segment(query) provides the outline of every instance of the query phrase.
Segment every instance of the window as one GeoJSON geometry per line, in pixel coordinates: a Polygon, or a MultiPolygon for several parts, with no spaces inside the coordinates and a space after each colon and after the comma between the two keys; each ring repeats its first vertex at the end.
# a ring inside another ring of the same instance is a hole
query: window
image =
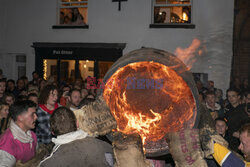
{"type": "Polygon", "coordinates": [[[192,4],[192,0],[153,0],[152,24],[165,24],[172,25],[170,24],[179,25],[184,25],[191,24],[191,16],[192,4]]]}
{"type": "Polygon", "coordinates": [[[88,14],[88,0],[59,0],[59,14],[58,21],[59,25],[66,25],[77,26],[86,25],[88,22],[87,16],[88,14]]]}

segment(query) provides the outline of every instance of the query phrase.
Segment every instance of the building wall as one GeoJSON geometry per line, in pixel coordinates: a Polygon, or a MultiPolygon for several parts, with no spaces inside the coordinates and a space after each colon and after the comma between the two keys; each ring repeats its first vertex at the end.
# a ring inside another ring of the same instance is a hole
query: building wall
{"type": "Polygon", "coordinates": [[[224,90],[228,87],[230,74],[232,54],[233,15],[234,4],[233,0],[223,0],[219,1],[215,0],[193,0],[193,5],[192,18],[195,25],[195,29],[170,28],[148,28],[151,21],[151,0],[139,0],[133,1],[129,0],[121,3],[121,11],[118,11],[118,3],[110,0],[89,0],[89,8],[88,19],[89,29],[52,29],[52,25],[56,25],[56,20],[57,0],[42,0],[44,1],[30,0],[23,1],[17,0],[6,1],[7,16],[5,22],[7,28],[3,30],[6,35],[4,39],[5,43],[4,53],[25,53],[27,56],[27,76],[30,78],[35,66],[35,60],[34,49],[30,47],[33,42],[91,42],[120,43],[127,43],[124,53],[127,53],[131,51],[143,47],[151,47],[165,50],[174,53],[177,47],[188,48],[195,38],[199,39],[202,43],[202,46],[206,47],[202,55],[198,57],[191,69],[192,72],[208,73],[209,79],[215,81],[215,86],[224,90]]]}
{"type": "Polygon", "coordinates": [[[235,6],[236,10],[235,14],[235,18],[234,25],[235,23],[234,30],[234,56],[232,66],[232,75],[231,73],[232,78],[237,77],[243,80],[243,79],[248,78],[249,81],[250,77],[250,65],[249,67],[250,61],[250,30],[249,32],[250,26],[250,1],[248,0],[237,0],[235,6]]]}

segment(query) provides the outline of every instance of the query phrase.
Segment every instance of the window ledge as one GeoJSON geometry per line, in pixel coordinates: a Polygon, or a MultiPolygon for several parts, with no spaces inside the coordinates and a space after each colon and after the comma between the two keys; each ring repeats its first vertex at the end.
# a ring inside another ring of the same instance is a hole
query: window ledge
{"type": "Polygon", "coordinates": [[[54,25],[53,24],[52,29],[88,29],[89,27],[89,25],[54,25]]]}
{"type": "Polygon", "coordinates": [[[163,23],[157,23],[153,24],[150,24],[149,27],[152,28],[180,28],[193,29],[195,28],[195,24],[181,23],[169,23],[171,24],[163,23]]]}

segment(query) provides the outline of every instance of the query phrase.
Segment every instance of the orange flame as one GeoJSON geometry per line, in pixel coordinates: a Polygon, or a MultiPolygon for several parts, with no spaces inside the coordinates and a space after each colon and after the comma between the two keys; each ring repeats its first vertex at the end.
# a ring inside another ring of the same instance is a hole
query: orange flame
{"type": "Polygon", "coordinates": [[[187,67],[189,71],[191,69],[193,64],[195,63],[197,59],[197,55],[201,56],[203,52],[206,48],[203,46],[204,47],[199,46],[201,45],[201,41],[197,39],[194,39],[191,44],[188,48],[183,49],[179,47],[175,50],[175,55],[177,55],[177,56],[187,67]]]}
{"type": "Polygon", "coordinates": [[[196,115],[195,108],[195,103],[190,89],[184,80],[172,69],[162,64],[154,62],[148,62],[138,62],[129,64],[117,70],[109,79],[106,83],[103,94],[104,98],[117,122],[117,131],[127,134],[137,133],[141,135],[144,144],[148,142],[161,140],[169,131],[177,131],[184,127],[193,127],[194,119],[196,115]],[[135,79],[132,85],[128,80],[130,77],[135,79]],[[161,86],[158,81],[162,81],[161,86]]]}

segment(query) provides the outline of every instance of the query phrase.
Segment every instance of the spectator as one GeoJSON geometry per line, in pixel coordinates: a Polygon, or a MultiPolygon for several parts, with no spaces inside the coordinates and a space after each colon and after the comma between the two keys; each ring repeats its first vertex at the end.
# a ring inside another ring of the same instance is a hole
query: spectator
{"type": "Polygon", "coordinates": [[[240,149],[244,156],[244,158],[240,158],[237,156],[227,148],[218,143],[215,142],[213,146],[213,150],[214,154],[213,155],[217,162],[223,167],[246,167],[250,166],[250,124],[244,124],[240,129],[240,140],[239,151],[240,149]]]}
{"type": "Polygon", "coordinates": [[[57,104],[58,96],[58,91],[56,86],[54,85],[48,85],[44,87],[44,88],[40,93],[38,100],[39,106],[37,112],[37,117],[38,115],[37,122],[36,133],[38,142],[39,144],[44,143],[42,144],[47,144],[51,142],[51,134],[49,122],[50,116],[57,107],[58,109],[58,102],[57,104]]]}
{"type": "Polygon", "coordinates": [[[17,87],[16,86],[17,90],[16,97],[17,98],[23,90],[25,90],[25,83],[23,79],[19,78],[16,83],[17,87]]]}
{"type": "Polygon", "coordinates": [[[35,154],[37,143],[36,135],[31,131],[35,126],[35,122],[37,118],[36,113],[36,106],[33,102],[29,101],[21,101],[23,102],[18,102],[13,105],[10,110],[12,121],[10,122],[10,126],[4,133],[0,138],[0,166],[6,166],[10,167],[15,165],[16,161],[21,160],[21,162],[25,162],[31,159],[35,154]]]}
{"type": "Polygon", "coordinates": [[[7,103],[3,102],[1,102],[0,105],[0,136],[7,128],[8,117],[9,109],[9,105],[7,103]]]}
{"type": "Polygon", "coordinates": [[[5,92],[6,88],[6,80],[4,79],[0,79],[0,102],[1,102],[5,92]]]}
{"type": "Polygon", "coordinates": [[[55,145],[51,154],[51,155],[40,163],[40,167],[49,167],[54,166],[52,167],[67,166],[80,166],[85,165],[83,166],[104,167],[108,167],[113,166],[113,160],[112,156],[113,152],[111,145],[103,141],[97,139],[93,137],[88,137],[87,133],[81,130],[77,130],[77,124],[75,115],[72,111],[65,107],[58,107],[51,116],[50,121],[52,132],[56,137],[56,138],[51,139],[55,145]]]}
{"type": "MultiPolygon", "coordinates": [[[[154,15],[154,23],[164,23],[166,18],[166,12],[164,11],[162,12],[158,12],[158,14],[154,15]]],[[[158,10],[156,7],[155,10],[158,10]]]]}
{"type": "Polygon", "coordinates": [[[15,102],[15,98],[13,94],[12,93],[8,93],[8,92],[4,94],[3,99],[2,101],[5,102],[10,106],[15,102]]]}
{"type": "Polygon", "coordinates": [[[84,18],[79,11],[78,8],[72,8],[72,20],[71,20],[73,24],[79,25],[80,24],[85,24],[84,19],[84,18]]]}
{"type": "Polygon", "coordinates": [[[17,90],[15,85],[15,81],[13,79],[9,79],[7,82],[7,86],[6,91],[10,93],[13,93],[14,96],[17,97],[17,90]]]}
{"type": "Polygon", "coordinates": [[[214,81],[210,80],[208,82],[208,90],[211,91],[215,92],[216,90],[216,88],[214,86],[214,81]]]}
{"type": "MultiPolygon", "coordinates": [[[[225,118],[227,119],[228,123],[228,133],[230,137],[237,137],[239,136],[238,131],[241,126],[245,123],[245,119],[248,117],[245,111],[245,107],[244,105],[239,103],[240,99],[239,93],[238,93],[237,89],[228,89],[227,92],[227,96],[229,103],[230,104],[225,107],[225,118]]],[[[239,144],[239,140],[237,139],[236,139],[235,140],[231,142],[234,152],[235,150],[236,152],[239,144]]]]}
{"type": "Polygon", "coordinates": [[[206,93],[205,102],[206,106],[208,110],[209,110],[211,115],[214,120],[219,117],[224,117],[224,111],[219,104],[215,102],[215,93],[211,91],[209,91],[206,93]]]}
{"type": "Polygon", "coordinates": [[[39,87],[39,91],[40,91],[47,85],[47,81],[43,79],[42,78],[39,82],[38,87],[39,87]]]}
{"type": "Polygon", "coordinates": [[[217,133],[219,133],[224,139],[226,136],[226,132],[228,128],[226,121],[222,118],[218,118],[216,119],[215,120],[215,125],[217,133]]]}
{"type": "Polygon", "coordinates": [[[74,111],[78,109],[79,109],[79,107],[81,100],[81,94],[80,90],[76,89],[72,89],[69,93],[69,99],[68,104],[69,102],[68,107],[70,110],[74,111]]]}
{"type": "Polygon", "coordinates": [[[196,85],[199,93],[203,95],[207,92],[207,88],[204,87],[202,82],[200,80],[196,80],[196,85]]]}
{"type": "Polygon", "coordinates": [[[81,97],[82,99],[86,98],[88,94],[88,90],[86,88],[82,88],[81,91],[81,97]]]}
{"type": "Polygon", "coordinates": [[[241,90],[242,93],[246,92],[250,90],[249,87],[249,80],[246,78],[245,78],[242,83],[241,90]]]}
{"type": "Polygon", "coordinates": [[[216,103],[220,104],[221,107],[224,108],[224,102],[223,95],[223,91],[221,89],[217,89],[215,92],[215,97],[216,103]]]}
{"type": "Polygon", "coordinates": [[[39,79],[40,77],[37,71],[33,71],[35,72],[32,72],[32,81],[34,84],[38,84],[39,83],[39,79]]]}
{"type": "Polygon", "coordinates": [[[29,96],[30,93],[34,93],[38,95],[39,94],[39,90],[37,85],[32,83],[33,84],[29,84],[28,89],[27,95],[28,94],[29,96]]]}
{"type": "Polygon", "coordinates": [[[27,98],[27,99],[33,101],[38,107],[38,95],[34,93],[30,93],[27,98]]]}
{"type": "MultiPolygon", "coordinates": [[[[244,155],[244,157],[247,162],[250,162],[250,123],[243,125],[240,129],[239,131],[240,135],[240,141],[239,150],[241,150],[241,151],[244,155]]],[[[248,163],[249,164],[250,166],[250,163],[248,163]]]]}
{"type": "Polygon", "coordinates": [[[227,131],[228,129],[228,127],[226,119],[222,118],[218,118],[215,120],[215,124],[216,132],[219,134],[228,142],[229,146],[230,149],[234,149],[232,145],[231,144],[232,140],[235,140],[230,136],[229,136],[227,131]]]}
{"type": "Polygon", "coordinates": [[[60,103],[62,106],[66,106],[66,105],[68,102],[69,97],[69,93],[70,89],[71,89],[69,85],[64,85],[62,88],[62,90],[60,98],[60,103]]]}
{"type": "Polygon", "coordinates": [[[246,114],[245,113],[245,118],[242,122],[244,123],[242,124],[250,123],[250,91],[248,91],[244,94],[246,94],[245,100],[245,104],[242,105],[245,105],[244,110],[246,114]]]}
{"type": "Polygon", "coordinates": [[[161,23],[161,18],[160,11],[160,7],[155,7],[154,10],[154,23],[161,23]]]}
{"type": "Polygon", "coordinates": [[[65,15],[64,12],[60,11],[60,24],[64,24],[64,19],[65,15]]]}
{"type": "Polygon", "coordinates": [[[28,82],[28,77],[27,76],[23,76],[19,79],[22,79],[24,82],[24,86],[26,89],[26,85],[27,87],[29,80],[28,82]]]}
{"type": "Polygon", "coordinates": [[[83,85],[83,82],[81,78],[77,78],[73,86],[73,88],[78,89],[80,90],[83,85]]]}

